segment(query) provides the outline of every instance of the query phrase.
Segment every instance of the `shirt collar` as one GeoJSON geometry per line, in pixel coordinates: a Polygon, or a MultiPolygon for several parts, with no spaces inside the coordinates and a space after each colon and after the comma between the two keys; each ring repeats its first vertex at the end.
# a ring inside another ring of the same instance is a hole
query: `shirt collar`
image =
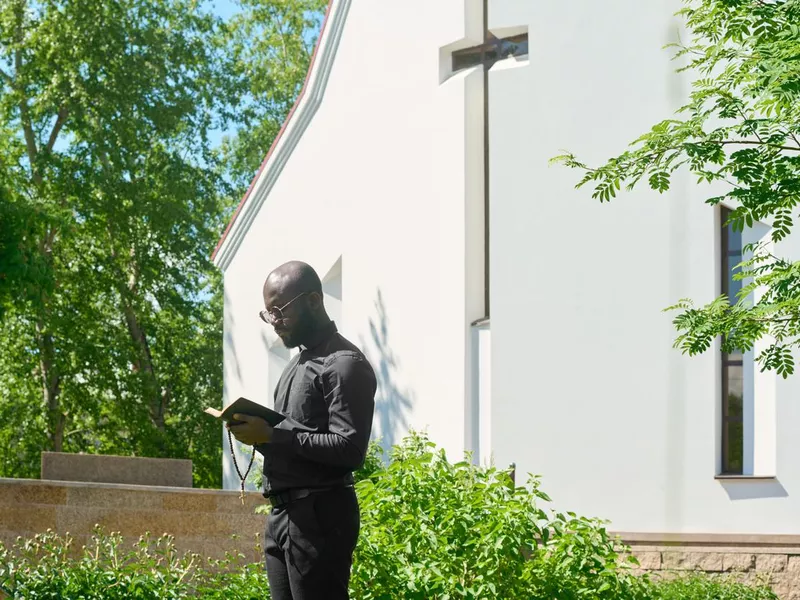
{"type": "Polygon", "coordinates": [[[334,321],[330,320],[328,323],[317,330],[310,340],[308,344],[303,344],[299,347],[302,351],[313,350],[325,342],[338,331],[338,329],[334,321]]]}

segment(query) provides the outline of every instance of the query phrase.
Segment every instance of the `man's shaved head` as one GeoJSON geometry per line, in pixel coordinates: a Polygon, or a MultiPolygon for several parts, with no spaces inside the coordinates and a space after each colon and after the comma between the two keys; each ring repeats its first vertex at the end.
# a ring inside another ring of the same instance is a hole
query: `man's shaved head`
{"type": "Polygon", "coordinates": [[[283,294],[286,293],[295,295],[301,293],[311,293],[315,292],[322,295],[322,283],[316,271],[309,264],[299,261],[290,261],[274,269],[268,276],[264,285],[264,291],[266,296],[267,289],[278,291],[283,294]]]}
{"type": "Polygon", "coordinates": [[[285,318],[273,322],[273,327],[288,348],[304,344],[315,337],[316,332],[324,328],[330,321],[324,307],[321,280],[313,268],[306,263],[298,261],[290,261],[276,268],[267,276],[263,288],[263,293],[265,308],[270,314],[283,315],[285,318]]]}

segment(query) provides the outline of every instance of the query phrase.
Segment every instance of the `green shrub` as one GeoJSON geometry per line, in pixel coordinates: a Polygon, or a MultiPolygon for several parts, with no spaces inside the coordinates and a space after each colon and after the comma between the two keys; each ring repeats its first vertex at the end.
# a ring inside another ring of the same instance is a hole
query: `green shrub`
{"type": "Polygon", "coordinates": [[[652,599],[657,600],[777,600],[778,596],[767,587],[766,582],[762,582],[758,585],[748,585],[736,581],[732,576],[712,576],[689,574],[675,579],[661,581],[653,584],[652,599]]]}
{"type": "Polygon", "coordinates": [[[480,468],[465,461],[453,465],[424,435],[413,434],[393,450],[389,465],[356,484],[362,508],[362,534],[353,565],[353,597],[362,600],[393,598],[404,599],[509,598],[609,598],[644,598],[645,583],[622,565],[614,543],[599,522],[569,514],[550,514],[539,506],[550,499],[540,490],[537,478],[531,478],[526,486],[514,486],[508,473],[491,468],[480,468]]]}
{"type": "Polygon", "coordinates": [[[203,598],[209,600],[261,600],[269,597],[267,579],[263,567],[258,564],[246,564],[243,555],[228,555],[222,560],[205,559],[194,553],[178,554],[170,535],[153,540],[145,536],[127,550],[121,536],[114,534],[106,535],[98,528],[89,544],[76,552],[73,540],[68,536],[63,537],[48,531],[29,540],[20,540],[10,549],[0,545],[0,589],[14,599],[61,600],[166,600],[190,598],[203,598]]]}
{"type": "Polygon", "coordinates": [[[765,587],[754,587],[697,576],[668,582],[652,582],[649,577],[635,575],[636,560],[625,558],[628,549],[610,537],[602,521],[544,509],[551,501],[540,488],[538,478],[531,477],[524,486],[515,486],[507,472],[476,466],[467,461],[453,464],[423,435],[413,433],[392,451],[389,466],[375,470],[357,484],[362,514],[362,532],[353,567],[352,597],[359,600],[445,600],[449,599],[602,600],[763,600],[776,597],[765,587]]]}
{"type": "Polygon", "coordinates": [[[364,463],[354,474],[354,481],[357,483],[362,480],[370,478],[379,471],[385,468],[384,451],[378,440],[369,442],[367,454],[364,463]]]}
{"type": "MultiPolygon", "coordinates": [[[[354,559],[351,588],[353,600],[458,600],[772,600],[777,597],[764,586],[749,586],[724,578],[691,575],[662,582],[634,574],[624,548],[609,536],[601,521],[545,510],[550,499],[540,490],[538,478],[530,478],[525,486],[515,486],[506,472],[465,462],[453,464],[424,436],[414,433],[393,449],[388,466],[381,461],[379,448],[373,444],[367,462],[356,478],[362,513],[362,533],[354,559]]],[[[153,540],[146,536],[128,549],[119,535],[105,535],[99,530],[86,548],[76,552],[70,540],[49,532],[18,543],[13,552],[0,545],[0,590],[18,600],[150,600],[196,598],[211,600],[261,600],[269,597],[267,580],[262,564],[247,564],[243,555],[228,556],[224,561],[211,561],[194,554],[178,555],[169,535],[153,540]]]]}

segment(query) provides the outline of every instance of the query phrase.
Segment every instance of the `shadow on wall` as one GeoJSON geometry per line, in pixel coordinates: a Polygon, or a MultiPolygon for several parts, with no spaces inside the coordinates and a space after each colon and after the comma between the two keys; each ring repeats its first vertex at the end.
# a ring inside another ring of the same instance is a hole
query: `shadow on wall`
{"type": "Polygon", "coordinates": [[[373,430],[373,438],[380,438],[382,447],[388,451],[408,429],[408,415],[414,404],[413,392],[399,386],[397,382],[399,363],[392,350],[389,338],[389,323],[381,291],[378,289],[376,299],[374,303],[377,314],[377,318],[370,318],[370,339],[369,343],[361,336],[360,345],[376,372],[378,383],[373,430]]]}
{"type": "MultiPolygon", "coordinates": [[[[228,382],[231,375],[236,377],[237,382],[241,383],[242,379],[242,375],[238,357],[237,355],[232,333],[235,325],[235,321],[232,310],[224,310],[223,343],[225,360],[223,368],[223,398],[228,398],[228,382]]],[[[228,307],[232,306],[227,290],[224,293],[224,307],[228,307]]]]}
{"type": "Polygon", "coordinates": [[[731,480],[720,480],[721,484],[731,500],[747,500],[769,498],[784,498],[789,496],[788,492],[777,479],[751,480],[744,479],[738,480],[733,479],[731,480]]]}
{"type": "MultiPolygon", "coordinates": [[[[230,395],[230,385],[235,376],[236,387],[240,387],[242,380],[242,373],[233,337],[235,325],[234,311],[230,309],[232,304],[226,289],[224,293],[224,315],[223,342],[224,352],[223,375],[223,397],[220,402],[224,404],[225,399],[231,400],[230,395]]],[[[239,485],[239,480],[233,469],[231,458],[230,447],[226,429],[220,425],[220,433],[222,437],[223,456],[222,461],[222,489],[236,489],[239,485]]],[[[234,445],[239,448],[237,455],[237,460],[242,456],[241,447],[235,440],[234,445]]]]}

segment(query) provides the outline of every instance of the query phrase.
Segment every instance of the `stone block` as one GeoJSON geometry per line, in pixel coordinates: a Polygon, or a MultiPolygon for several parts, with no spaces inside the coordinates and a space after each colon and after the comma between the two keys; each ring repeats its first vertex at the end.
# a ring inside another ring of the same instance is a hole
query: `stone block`
{"type": "MultiPolygon", "coordinates": [[[[789,589],[788,599],[800,600],[800,571],[796,562],[791,560],[794,558],[798,558],[800,557],[789,556],[787,571],[780,574],[789,589]],[[791,563],[795,562],[794,565],[791,563]]],[[[777,575],[772,575],[773,579],[777,575]]]]}
{"type": "Polygon", "coordinates": [[[249,538],[257,534],[263,536],[266,526],[266,518],[262,515],[228,514],[222,514],[217,516],[224,529],[220,534],[227,537],[234,536],[249,538]]]}
{"type": "Polygon", "coordinates": [[[796,574],[800,577],[800,556],[793,555],[788,557],[787,564],[787,570],[789,573],[796,574]]]}
{"type": "Polygon", "coordinates": [[[723,570],[723,553],[666,551],[662,553],[662,568],[669,570],[696,570],[708,572],[719,572],[723,570]]]}
{"type": "Polygon", "coordinates": [[[113,525],[116,516],[124,512],[106,507],[82,506],[62,506],[57,508],[57,520],[56,531],[61,534],[68,533],[78,535],[92,535],[96,526],[101,526],[106,534],[117,530],[113,525]]]}
{"type": "Polygon", "coordinates": [[[751,554],[727,553],[723,555],[723,571],[728,572],[748,572],[754,570],[756,561],[755,555],[751,554]]]}
{"type": "Polygon", "coordinates": [[[16,505],[0,507],[0,530],[22,532],[45,532],[47,529],[56,529],[56,513],[57,509],[55,506],[29,505],[16,505]]]}
{"type": "Polygon", "coordinates": [[[67,490],[59,485],[52,485],[36,480],[12,479],[3,479],[0,488],[0,505],[26,505],[33,504],[56,505],[66,503],[67,490]]]}
{"type": "Polygon", "coordinates": [[[248,493],[243,506],[236,491],[179,489],[103,483],[0,479],[0,542],[13,543],[19,535],[26,540],[49,529],[62,536],[68,533],[74,541],[70,547],[70,556],[80,556],[85,545],[92,549],[94,528],[97,524],[108,534],[119,531],[123,536],[123,548],[128,549],[147,531],[152,543],[164,533],[171,534],[180,553],[192,551],[208,557],[223,558],[226,552],[244,554],[246,561],[261,562],[264,557],[258,545],[263,538],[266,516],[253,513],[255,508],[266,501],[258,492],[248,493]]]}
{"type": "Polygon", "coordinates": [[[660,570],[662,565],[662,560],[661,553],[649,551],[638,552],[634,551],[633,553],[639,562],[639,569],[646,571],[660,570]]]}
{"type": "Polygon", "coordinates": [[[98,508],[112,508],[116,510],[129,509],[150,509],[157,510],[162,508],[162,493],[157,491],[131,488],[107,487],[95,485],[88,485],[84,486],[70,486],[67,490],[67,506],[88,506],[98,508]]]}
{"type": "Polygon", "coordinates": [[[772,582],[770,586],[773,592],[782,600],[789,600],[790,596],[790,589],[789,585],[781,581],[772,582]]]}
{"type": "Polygon", "coordinates": [[[769,573],[782,572],[786,570],[788,563],[788,556],[784,554],[760,554],[756,556],[756,571],[769,573]]]}
{"type": "Polygon", "coordinates": [[[41,479],[46,480],[124,484],[177,487],[192,487],[192,461],[187,459],[165,459],[155,458],[43,452],[41,456],[41,479]]]}
{"type": "Polygon", "coordinates": [[[257,506],[268,503],[261,492],[245,492],[244,506],[240,500],[238,491],[220,491],[215,494],[217,505],[217,510],[221,512],[252,514],[257,506]]]}
{"type": "Polygon", "coordinates": [[[140,535],[145,532],[149,532],[152,537],[158,537],[164,534],[175,536],[199,536],[218,535],[226,532],[224,523],[213,513],[200,516],[182,512],[150,511],[137,511],[131,510],[119,515],[115,520],[118,528],[123,535],[140,535]]]}
{"type": "Polygon", "coordinates": [[[166,510],[200,512],[217,512],[217,500],[215,496],[210,494],[170,493],[161,494],[162,507],[166,510]]]}

